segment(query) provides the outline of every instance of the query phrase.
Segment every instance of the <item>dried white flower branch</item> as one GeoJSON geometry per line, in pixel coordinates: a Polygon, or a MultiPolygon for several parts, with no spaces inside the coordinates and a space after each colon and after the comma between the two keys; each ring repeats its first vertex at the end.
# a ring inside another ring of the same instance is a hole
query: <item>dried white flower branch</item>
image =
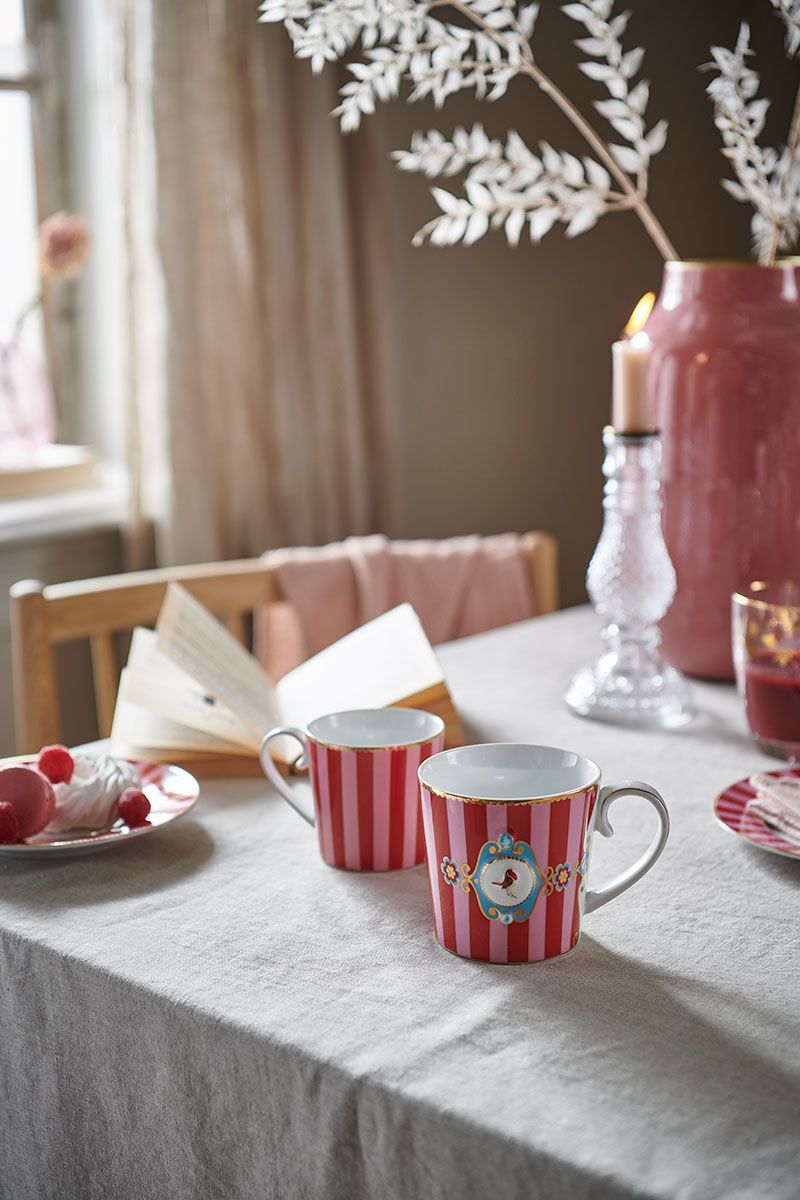
{"type": "Polygon", "coordinates": [[[343,86],[338,114],[343,130],[356,129],[363,115],[373,112],[377,102],[397,98],[404,80],[412,84],[409,100],[430,96],[437,107],[458,90],[472,89],[479,98],[498,99],[515,76],[528,76],[557,106],[586,141],[594,156],[581,160],[543,144],[539,158],[513,133],[504,144],[488,142],[479,125],[469,134],[457,130],[450,144],[437,134],[417,135],[410,151],[396,154],[402,169],[452,175],[469,168],[463,198],[434,188],[442,215],[424,227],[415,241],[428,236],[436,244],[478,240],[490,227],[503,226],[509,242],[516,243],[526,222],[536,241],[560,220],[571,237],[592,227],[604,212],[634,210],[666,259],[678,254],[647,203],[648,162],[665,144],[667,128],[664,121],[645,132],[644,115],[649,95],[648,82],[631,83],[642,62],[643,50],[622,51],[621,41],[629,15],[612,15],[614,0],[580,0],[564,6],[564,13],[583,24],[591,36],[576,43],[593,60],[580,65],[585,74],[605,84],[611,96],[595,106],[628,145],[609,145],[537,64],[530,45],[539,5],[505,0],[263,0],[260,20],[284,22],[298,56],[310,59],[313,71],[360,48],[364,60],[348,64],[354,79],[343,86]],[[431,11],[445,6],[468,24],[440,21],[431,11]],[[494,155],[484,162],[475,148],[485,139],[494,155]],[[446,164],[446,172],[432,169],[438,158],[446,164]]]}
{"type": "Polygon", "coordinates": [[[393,156],[402,170],[422,172],[429,176],[450,176],[466,171],[463,199],[437,187],[431,191],[443,213],[421,229],[413,241],[418,245],[428,236],[433,244],[473,243],[489,229],[503,227],[509,244],[516,245],[527,223],[531,240],[537,243],[559,220],[566,225],[566,236],[572,237],[591,228],[603,213],[630,209],[630,198],[614,188],[610,173],[588,156],[582,160],[541,143],[541,157],[533,153],[515,131],[509,132],[505,144],[490,140],[481,125],[475,125],[470,132],[457,128],[450,143],[438,131],[414,134],[410,151],[397,151],[393,156]]]}
{"type": "MultiPolygon", "coordinates": [[[[796,101],[787,145],[781,150],[761,146],[760,142],[770,101],[759,96],[760,78],[745,62],[752,54],[749,44],[749,26],[743,22],[734,51],[718,46],[710,48],[714,62],[710,67],[720,72],[706,89],[713,100],[715,124],[722,135],[723,153],[730,161],[737,180],[722,180],[722,185],[735,199],[752,205],[751,235],[761,265],[772,265],[779,249],[790,250],[800,233],[800,91],[796,101]]],[[[787,52],[792,57],[800,46],[800,0],[771,0],[787,24],[787,52]]]]}
{"type": "Polygon", "coordinates": [[[800,49],[800,0],[771,0],[772,4],[785,23],[787,32],[786,41],[786,48],[787,56],[791,58],[795,57],[800,49]]]}
{"type": "Polygon", "coordinates": [[[583,1],[563,6],[562,11],[571,18],[584,24],[591,37],[576,40],[575,45],[593,59],[600,59],[579,64],[582,72],[592,79],[604,83],[610,95],[609,99],[595,102],[594,107],[630,145],[626,146],[611,145],[610,149],[622,169],[636,176],[639,192],[645,192],[650,158],[665,146],[668,124],[663,119],[646,134],[644,116],[649,97],[649,81],[642,80],[631,88],[631,81],[641,67],[644,51],[639,47],[624,54],[620,40],[626,29],[630,14],[624,12],[610,19],[612,5],[608,3],[602,6],[583,1]]]}
{"type": "MultiPolygon", "coordinates": [[[[782,202],[796,213],[800,205],[800,182],[797,178],[798,164],[800,157],[800,85],[795,100],[786,149],[786,166],[783,174],[782,189],[782,202]],[[789,193],[794,186],[794,205],[789,193]]],[[[795,58],[800,50],[800,0],[772,0],[773,5],[786,25],[786,54],[791,59],[795,58]]],[[[774,227],[765,257],[768,263],[773,263],[779,246],[780,230],[774,227]]],[[[796,239],[796,235],[788,239],[792,242],[796,239]]]]}

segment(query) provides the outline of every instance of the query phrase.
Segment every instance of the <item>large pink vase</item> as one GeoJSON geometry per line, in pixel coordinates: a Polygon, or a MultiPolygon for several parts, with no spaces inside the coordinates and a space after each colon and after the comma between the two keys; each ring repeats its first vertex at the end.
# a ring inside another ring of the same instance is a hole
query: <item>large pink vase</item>
{"type": "Polygon", "coordinates": [[[677,574],[677,595],[662,624],[664,655],[674,665],[692,675],[721,679],[733,678],[731,651],[731,593],[754,579],[800,577],[800,297],[795,262],[768,268],[739,263],[667,262],[661,292],[646,328],[653,344],[650,375],[657,421],[663,436],[664,534],[677,574]]]}

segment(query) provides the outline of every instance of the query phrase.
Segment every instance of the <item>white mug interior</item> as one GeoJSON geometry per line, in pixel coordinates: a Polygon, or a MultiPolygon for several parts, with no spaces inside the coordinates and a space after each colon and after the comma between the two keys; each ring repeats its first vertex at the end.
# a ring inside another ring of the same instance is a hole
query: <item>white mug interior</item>
{"type": "Polygon", "coordinates": [[[496,803],[546,799],[579,792],[599,782],[601,769],[593,761],[575,752],[547,746],[512,743],[496,743],[461,747],[444,751],[428,759],[420,766],[418,774],[420,782],[432,791],[461,798],[496,803]]]}
{"type": "Polygon", "coordinates": [[[346,711],[323,716],[311,721],[307,728],[309,737],[316,742],[336,748],[349,749],[375,749],[410,746],[432,741],[444,732],[444,722],[438,716],[421,710],[406,708],[385,708],[346,711]]]}

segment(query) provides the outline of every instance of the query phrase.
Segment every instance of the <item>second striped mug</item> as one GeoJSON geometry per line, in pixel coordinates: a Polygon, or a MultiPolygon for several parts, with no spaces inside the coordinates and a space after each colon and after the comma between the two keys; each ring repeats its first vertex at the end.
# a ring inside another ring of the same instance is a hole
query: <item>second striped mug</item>
{"type": "Polygon", "coordinates": [[[468,746],[443,752],[422,763],[419,776],[436,938],[442,946],[458,955],[490,962],[537,962],[564,954],[576,945],[583,916],[616,897],[642,877],[662,852],[670,829],[665,801],[652,786],[636,781],[600,788],[600,767],[578,753],[545,746],[510,743],[468,746]],[[607,813],[611,802],[623,794],[644,798],[656,811],[659,826],[647,851],[629,868],[599,890],[586,889],[592,833],[613,834],[607,813]]]}
{"type": "Polygon", "coordinates": [[[264,772],[284,798],[317,829],[322,859],[332,866],[355,870],[380,871],[417,866],[424,861],[425,847],[419,803],[417,771],[429,756],[441,751],[444,744],[444,722],[438,717],[425,711],[403,708],[344,711],[312,720],[305,731],[289,726],[275,728],[264,737],[259,756],[264,772]],[[303,804],[295,789],[281,774],[268,749],[273,739],[289,737],[301,742],[303,755],[294,766],[309,769],[314,803],[313,812],[303,804]]]}

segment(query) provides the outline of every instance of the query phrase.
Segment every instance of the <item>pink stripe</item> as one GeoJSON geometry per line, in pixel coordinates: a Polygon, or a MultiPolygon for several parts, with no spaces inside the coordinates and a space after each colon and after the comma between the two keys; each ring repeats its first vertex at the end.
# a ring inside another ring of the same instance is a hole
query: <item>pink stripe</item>
{"type": "Polygon", "coordinates": [[[738,814],[744,811],[748,802],[742,799],[738,800],[732,800],[722,800],[718,801],[717,806],[719,811],[725,811],[738,814]]]}
{"type": "Polygon", "coordinates": [[[373,864],[375,870],[387,870],[389,866],[390,822],[390,751],[378,751],[373,754],[373,784],[374,806],[373,833],[373,864]]]}
{"type": "Polygon", "coordinates": [[[361,867],[360,854],[357,783],[357,756],[355,750],[341,751],[341,779],[345,866],[349,869],[357,870],[361,867]]]}
{"type": "Polygon", "coordinates": [[[331,864],[334,860],[332,824],[330,806],[330,800],[327,753],[324,748],[316,747],[315,757],[317,773],[317,786],[319,837],[323,858],[331,864]]]}
{"type": "Polygon", "coordinates": [[[421,760],[421,746],[410,746],[406,752],[405,781],[405,810],[402,867],[413,867],[416,863],[416,845],[419,814],[418,784],[417,773],[421,760]]]}
{"type": "Polygon", "coordinates": [[[439,898],[438,872],[441,859],[435,843],[430,794],[426,789],[421,790],[421,810],[425,835],[429,878],[432,900],[436,936],[438,941],[443,944],[444,939],[440,897],[439,898]]]}
{"type": "Polygon", "coordinates": [[[567,860],[572,868],[572,876],[564,893],[561,952],[563,953],[570,949],[575,900],[578,892],[579,877],[576,869],[578,862],[587,797],[585,793],[569,800],[570,810],[567,844],[567,860]]]}
{"type": "MultiPolygon", "coordinates": [[[[508,940],[507,927],[498,920],[492,920],[490,924],[490,962],[507,962],[508,940]]],[[[499,804],[491,804],[486,806],[487,818],[487,832],[489,840],[494,840],[508,828],[508,812],[505,805],[499,804]]]]}
{"type": "MultiPolygon", "coordinates": [[[[537,804],[532,806],[531,819],[531,844],[540,874],[544,878],[546,872],[549,843],[549,833],[551,804],[537,804]]],[[[545,944],[545,924],[547,900],[542,887],[535,903],[529,922],[529,961],[539,961],[544,958],[545,944]]]]}
{"type": "MultiPolygon", "coordinates": [[[[447,800],[447,812],[451,859],[459,867],[467,862],[466,832],[464,814],[465,805],[455,800],[447,800]]],[[[456,947],[458,953],[470,957],[470,897],[457,886],[454,889],[454,911],[456,931],[456,947]]]]}

